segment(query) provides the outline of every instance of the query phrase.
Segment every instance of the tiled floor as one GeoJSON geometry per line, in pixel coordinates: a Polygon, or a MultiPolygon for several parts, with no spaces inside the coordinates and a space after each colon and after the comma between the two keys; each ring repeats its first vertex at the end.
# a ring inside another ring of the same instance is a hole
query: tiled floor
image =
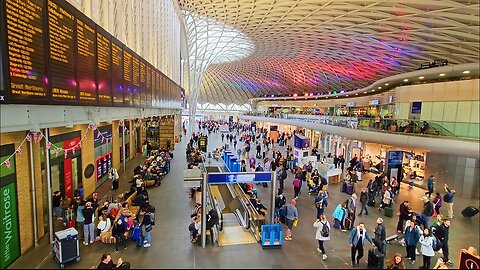
{"type": "MultiPolygon", "coordinates": [[[[316,216],[313,195],[308,195],[304,184],[297,206],[299,210],[299,226],[293,229],[293,241],[286,241],[280,249],[262,249],[258,243],[220,247],[208,245],[204,250],[197,244],[190,244],[188,230],[192,202],[183,186],[183,171],[186,167],[185,152],[186,139],[176,146],[171,172],[163,181],[161,187],[149,189],[152,204],[157,208],[156,216],[157,224],[152,233],[153,243],[150,248],[136,248],[133,242],[129,242],[128,249],[113,255],[113,246],[97,243],[87,246],[81,245],[81,262],[68,264],[65,268],[89,268],[98,264],[102,253],[111,252],[115,261],[119,257],[130,262],[133,268],[350,268],[350,249],[347,242],[347,234],[338,230],[333,230],[331,236],[332,240],[325,244],[329,258],[324,262],[316,249],[317,243],[314,238],[315,232],[312,226],[316,216]]],[[[471,219],[463,218],[460,213],[461,209],[470,204],[478,205],[478,200],[457,198],[455,206],[455,216],[450,233],[450,257],[456,267],[460,248],[466,248],[471,245],[478,247],[479,241],[479,215],[471,219]]],[[[48,241],[43,240],[40,247],[32,249],[9,268],[60,268],[49,253],[48,241]]],[[[402,186],[397,202],[407,199],[411,202],[415,211],[421,211],[422,203],[420,199],[424,191],[418,188],[411,190],[406,189],[402,186]]],[[[327,217],[332,221],[332,212],[337,204],[347,199],[348,195],[340,192],[338,184],[329,186],[331,196],[326,212],[327,217]]],[[[377,217],[382,216],[377,210],[371,208],[369,216],[357,217],[356,221],[364,221],[368,230],[372,233],[377,217]]],[[[127,181],[131,179],[133,167],[142,161],[140,157],[128,164],[127,173],[120,190],[126,189],[129,185],[127,181]]],[[[397,252],[405,255],[405,248],[394,242],[387,247],[387,259],[397,252]]],[[[388,235],[393,234],[396,228],[397,218],[384,217],[388,235]]],[[[209,151],[222,144],[218,134],[212,134],[209,138],[209,151]]],[[[285,184],[287,199],[293,196],[292,175],[290,172],[285,184]]],[[[268,206],[269,189],[258,186],[263,203],[268,206]]],[[[356,186],[358,191],[372,175],[364,174],[364,180],[356,186]]],[[[419,256],[415,265],[406,264],[408,268],[417,268],[422,264],[419,256]]],[[[365,256],[359,268],[366,268],[365,256]]],[[[367,245],[366,251],[371,246],[367,245]]]]}

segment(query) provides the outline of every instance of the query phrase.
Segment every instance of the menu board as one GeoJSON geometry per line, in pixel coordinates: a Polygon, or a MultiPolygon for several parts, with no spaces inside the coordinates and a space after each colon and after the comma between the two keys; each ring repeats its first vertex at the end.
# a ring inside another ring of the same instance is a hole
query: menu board
{"type": "Polygon", "coordinates": [[[124,79],[123,56],[123,49],[121,43],[112,36],[111,50],[112,48],[111,55],[111,82],[113,102],[113,106],[123,106],[124,86],[124,79]]]}
{"type": "Polygon", "coordinates": [[[152,67],[148,64],[147,63],[146,72],[146,76],[145,95],[145,107],[149,108],[150,106],[151,108],[152,89],[152,77],[153,67],[152,67]]]}
{"type": "Polygon", "coordinates": [[[133,105],[132,96],[132,63],[133,57],[131,52],[125,47],[124,46],[123,57],[123,74],[124,97],[124,106],[131,106],[133,105]]]}
{"type": "Polygon", "coordinates": [[[94,22],[79,13],[76,18],[77,48],[77,69],[76,78],[78,83],[79,99],[81,104],[97,104],[97,93],[96,70],[96,34],[94,22]]]}
{"type": "Polygon", "coordinates": [[[49,75],[51,86],[52,102],[57,103],[71,103],[77,100],[78,93],[77,89],[78,85],[75,76],[75,47],[74,38],[75,18],[74,13],[67,4],[66,2],[57,0],[48,0],[48,40],[50,51],[49,56],[49,75]]]}
{"type": "Polygon", "coordinates": [[[137,55],[133,55],[132,58],[132,96],[133,106],[136,107],[140,107],[140,63],[139,59],[137,55]]]}
{"type": "MultiPolygon", "coordinates": [[[[111,67],[111,38],[109,34],[104,30],[97,26],[96,40],[97,44],[97,79],[98,95],[99,105],[112,105],[111,82],[111,77],[110,73],[111,67]]],[[[122,99],[123,102],[123,96],[122,99]]]]}
{"type": "Polygon", "coordinates": [[[4,86],[3,70],[1,79],[2,85],[0,95],[0,103],[8,102],[9,95],[12,101],[23,101],[32,100],[37,102],[41,102],[48,99],[48,90],[47,85],[48,81],[45,72],[45,34],[43,24],[43,19],[45,15],[45,10],[44,1],[40,0],[4,0],[0,5],[4,5],[5,17],[6,23],[1,23],[2,41],[5,33],[7,42],[3,44],[2,57],[2,62],[8,54],[8,59],[5,63],[7,66],[5,68],[8,73],[9,85],[9,94],[4,91],[4,86]]]}

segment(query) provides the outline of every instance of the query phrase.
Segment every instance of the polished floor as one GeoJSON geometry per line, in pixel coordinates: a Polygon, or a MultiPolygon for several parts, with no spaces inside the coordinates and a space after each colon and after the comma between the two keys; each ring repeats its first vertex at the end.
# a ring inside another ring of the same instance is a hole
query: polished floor
{"type": "MultiPolygon", "coordinates": [[[[190,222],[190,215],[193,205],[186,188],[183,187],[183,171],[186,167],[185,154],[186,139],[176,145],[171,173],[165,177],[160,188],[149,188],[150,201],[156,208],[156,216],[157,224],[152,232],[153,242],[151,248],[136,248],[133,241],[129,241],[128,249],[114,254],[112,246],[97,242],[88,246],[80,245],[81,261],[66,264],[65,268],[90,268],[97,265],[103,252],[110,252],[115,260],[120,256],[125,261],[129,261],[134,269],[139,268],[350,268],[350,249],[347,242],[347,234],[338,230],[332,230],[331,240],[325,244],[328,256],[326,261],[322,260],[321,255],[316,251],[317,245],[313,224],[316,214],[313,195],[308,195],[305,184],[302,189],[297,206],[299,210],[299,226],[293,229],[293,241],[284,241],[283,247],[276,249],[262,249],[259,243],[225,246],[221,247],[209,245],[203,250],[198,243],[192,244],[189,240],[188,226],[190,222]]],[[[451,268],[457,268],[459,253],[459,249],[471,246],[479,247],[479,216],[470,219],[461,217],[460,211],[467,205],[478,205],[478,200],[457,198],[454,209],[455,215],[450,233],[450,257],[454,264],[451,268]]],[[[60,268],[52,256],[45,236],[41,241],[40,246],[32,249],[12,264],[9,268],[60,268]]],[[[415,211],[421,211],[422,203],[420,199],[424,191],[418,188],[409,191],[403,187],[396,201],[407,199],[411,202],[415,211]]],[[[332,213],[337,204],[347,199],[348,195],[340,192],[338,184],[329,187],[331,197],[326,212],[327,217],[332,221],[332,213]]],[[[138,157],[128,163],[126,173],[121,173],[122,181],[120,191],[128,188],[134,166],[142,162],[142,157],[138,157]]],[[[377,218],[383,216],[375,209],[370,209],[370,215],[356,218],[356,222],[364,221],[371,235],[377,218]]],[[[387,249],[387,259],[397,252],[406,255],[405,248],[396,243],[391,243],[387,249]]],[[[384,217],[388,235],[394,234],[397,221],[396,217],[390,218],[384,217]]],[[[221,144],[219,134],[212,134],[209,138],[209,151],[221,144]]],[[[292,174],[290,173],[285,185],[287,198],[293,197],[292,174]]],[[[268,200],[269,188],[258,186],[264,205],[269,206],[268,200]]],[[[367,182],[372,175],[364,174],[362,182],[357,185],[357,190],[367,182]]],[[[423,260],[418,256],[415,265],[406,264],[407,268],[418,268],[423,260]]],[[[101,194],[107,196],[111,194],[107,187],[102,187],[101,194]]],[[[366,268],[366,256],[361,261],[359,268],[366,268]]],[[[243,147],[242,142],[236,147],[243,147]]],[[[439,256],[438,252],[432,262],[439,256]]],[[[371,247],[367,244],[366,251],[371,247]]]]}

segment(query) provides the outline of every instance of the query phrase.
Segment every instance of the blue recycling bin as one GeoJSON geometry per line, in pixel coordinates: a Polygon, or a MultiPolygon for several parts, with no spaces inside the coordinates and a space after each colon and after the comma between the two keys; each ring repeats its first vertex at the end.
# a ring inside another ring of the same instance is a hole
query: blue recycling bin
{"type": "Polygon", "coordinates": [[[234,155],[233,157],[230,157],[229,164],[230,166],[228,167],[230,171],[232,171],[233,173],[234,169],[234,163],[238,162],[237,161],[237,159],[234,155]]]}
{"type": "Polygon", "coordinates": [[[236,172],[240,172],[240,164],[239,162],[235,162],[233,165],[233,170],[231,171],[236,172]]]}
{"type": "Polygon", "coordinates": [[[283,243],[283,233],[282,228],[280,224],[266,224],[261,226],[261,243],[262,247],[281,247],[283,243]]]}

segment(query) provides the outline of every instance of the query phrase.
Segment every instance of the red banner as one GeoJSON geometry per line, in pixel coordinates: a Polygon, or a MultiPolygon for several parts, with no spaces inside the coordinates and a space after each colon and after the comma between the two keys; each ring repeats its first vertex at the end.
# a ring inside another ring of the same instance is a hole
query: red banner
{"type": "Polygon", "coordinates": [[[65,196],[66,196],[71,199],[73,199],[73,187],[72,168],[72,161],[69,157],[68,159],[65,159],[63,163],[64,181],[65,196]]]}
{"type": "Polygon", "coordinates": [[[69,152],[71,152],[71,148],[75,146],[74,150],[78,150],[81,149],[79,144],[78,144],[80,141],[80,137],[68,140],[65,140],[63,143],[63,148],[66,149],[70,149],[69,152]]]}

